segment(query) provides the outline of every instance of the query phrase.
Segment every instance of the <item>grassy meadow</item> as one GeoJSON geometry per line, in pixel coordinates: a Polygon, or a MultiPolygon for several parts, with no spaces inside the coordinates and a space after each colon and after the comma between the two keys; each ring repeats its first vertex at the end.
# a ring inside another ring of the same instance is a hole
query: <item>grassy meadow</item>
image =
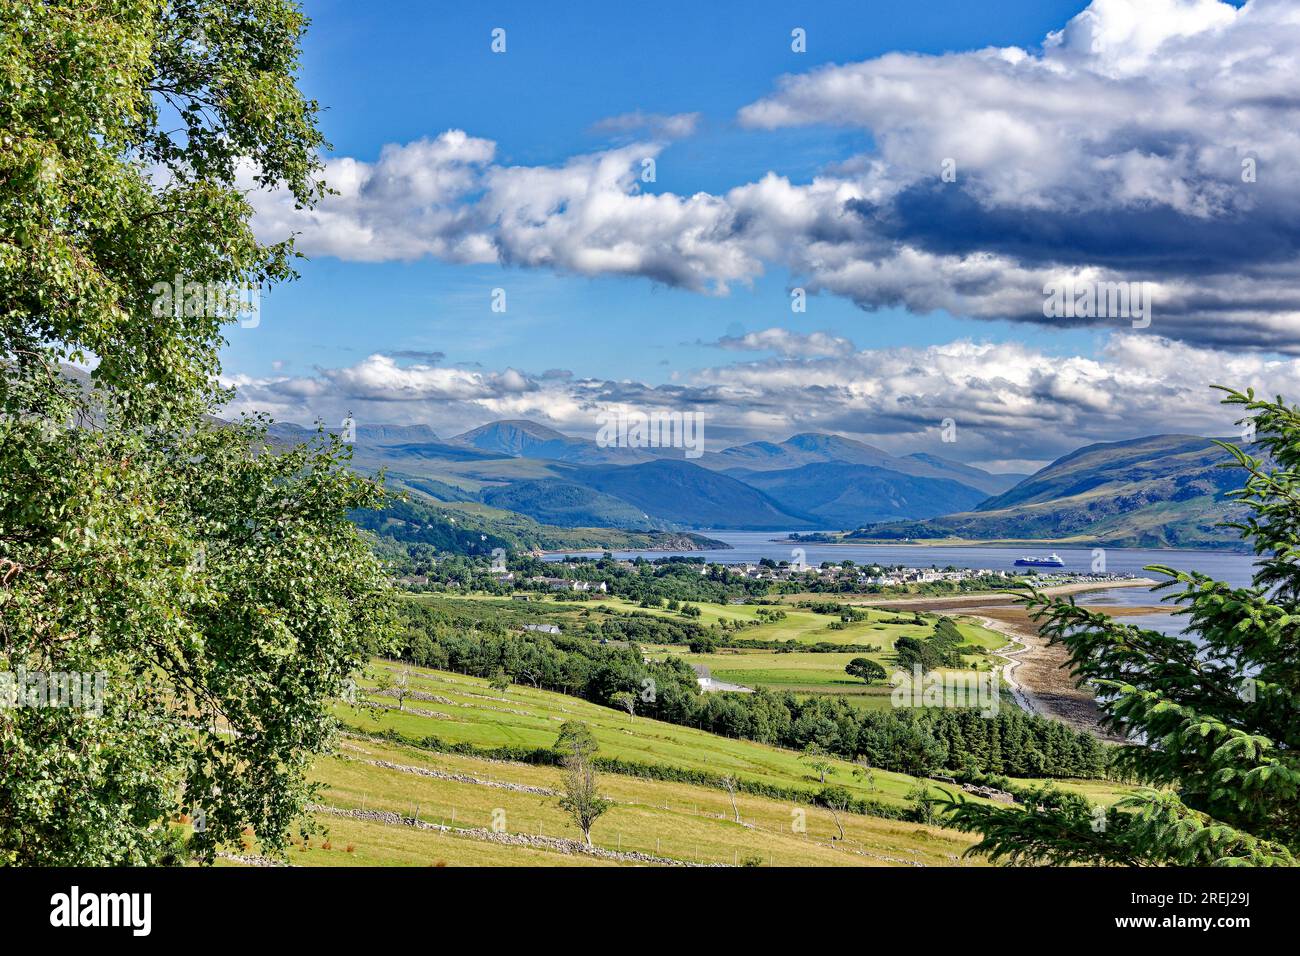
{"type": "MultiPolygon", "coordinates": [[[[514,684],[504,693],[480,678],[376,659],[361,684],[362,696],[404,672],[407,694],[400,711],[391,691],[374,699],[385,708],[338,703],[336,713],[345,728],[336,754],[317,762],[312,776],[321,786],[316,817],[328,834],[295,842],[288,862],[308,866],[776,865],[783,866],[982,865],[981,859],[963,856],[973,840],[938,826],[828,810],[805,802],[825,786],[840,785],[855,798],[902,810],[912,807],[918,780],[882,770],[869,773],[844,760],[829,759],[825,781],[793,751],[648,719],[565,695],[514,684]],[[728,774],[753,787],[796,792],[776,798],[741,791],[732,796],[717,786],[600,772],[599,793],[613,803],[592,829],[593,845],[606,855],[592,855],[575,846],[582,836],[558,802],[562,771],[554,766],[493,759],[480,752],[506,746],[528,750],[550,748],[565,720],[586,722],[599,745],[598,756],[717,777],[728,774]],[[446,749],[467,744],[481,753],[446,753],[446,749]]],[[[761,620],[758,605],[699,604],[702,624],[741,619],[751,625],[727,637],[792,642],[792,651],[723,648],[714,653],[693,655],[685,645],[644,645],[648,656],[680,655],[726,682],[805,694],[837,694],[865,707],[889,707],[889,685],[869,686],[843,672],[852,657],[867,655],[892,670],[894,643],[901,636],[928,637],[935,618],[915,623],[912,613],[866,608],[867,619],[830,629],[838,617],[786,606],[782,621],[761,620]],[[814,653],[796,648],[821,642],[876,645],[873,652],[814,653]]],[[[576,631],[602,611],[674,617],[674,611],[642,608],[622,600],[544,601],[534,607],[478,594],[466,600],[511,604],[511,615],[545,612],[544,619],[576,631]]],[[[957,626],[979,653],[966,657],[971,668],[987,669],[999,660],[985,655],[1006,643],[1002,635],[960,617],[957,626]]],[[[1061,783],[1105,804],[1117,799],[1121,789],[1096,781],[1061,783]]],[[[924,782],[935,795],[960,789],[942,781],[924,782]]]]}
{"type": "MultiPolygon", "coordinates": [[[[599,755],[717,774],[730,773],[745,781],[815,793],[824,784],[792,751],[641,718],[559,694],[515,686],[503,694],[477,678],[375,660],[365,685],[373,689],[381,668],[409,670],[408,688],[429,696],[406,700],[403,711],[340,704],[336,710],[344,726],[336,754],[317,761],[312,777],[320,786],[315,818],[325,831],[305,840],[295,838],[287,863],[297,866],[565,866],[575,865],[980,866],[981,859],[963,856],[973,839],[938,826],[828,810],[798,801],[739,792],[733,797],[722,788],[600,772],[599,791],[612,805],[592,829],[593,846],[610,856],[594,856],[575,849],[582,836],[558,802],[562,771],[556,767],[434,751],[416,744],[427,737],[479,746],[550,747],[565,719],[587,722],[599,744],[599,755]],[[524,837],[535,845],[516,845],[524,837]]],[[[911,777],[879,771],[865,778],[847,761],[831,759],[825,783],[842,785],[857,796],[904,808],[916,783],[911,777]]],[[[950,784],[928,781],[933,793],[955,790],[950,784]]]]}

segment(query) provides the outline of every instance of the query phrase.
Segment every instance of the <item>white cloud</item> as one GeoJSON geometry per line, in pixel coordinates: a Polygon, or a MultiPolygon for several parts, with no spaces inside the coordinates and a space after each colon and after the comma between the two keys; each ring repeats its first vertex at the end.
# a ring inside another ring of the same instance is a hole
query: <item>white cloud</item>
{"type": "Polygon", "coordinates": [[[340,192],[312,212],[297,211],[284,193],[258,200],[258,233],[272,239],[299,230],[304,252],[367,261],[434,256],[456,262],[496,262],[584,275],[636,276],[719,295],[775,266],[792,271],[797,285],[851,299],[867,310],[899,305],[920,314],[942,309],[959,316],[1045,323],[1041,300],[1044,282],[1060,276],[1151,283],[1158,289],[1152,333],[1199,344],[1300,353],[1300,144],[1295,112],[1300,102],[1300,11],[1286,0],[1253,0],[1241,9],[1213,0],[1097,0],[1037,49],[993,48],[933,56],[898,53],[781,78],[772,94],[740,110],[740,122],[759,129],[830,124],[869,130],[875,151],[831,166],[810,183],[796,185],[777,171],[718,195],[656,192],[639,178],[646,162],[657,159],[668,138],[694,131],[698,116],[628,113],[597,124],[604,132],[650,132],[653,142],[633,143],[544,167],[498,165],[493,143],[457,131],[385,150],[374,164],[340,157],[329,164],[328,177],[340,192]],[[1257,182],[1243,182],[1243,160],[1257,162],[1257,182]],[[955,162],[956,181],[941,178],[945,160],[955,162]]]}
{"type": "Polygon", "coordinates": [[[674,114],[666,114],[648,113],[639,110],[599,120],[592,126],[593,131],[599,133],[628,134],[648,134],[656,138],[675,139],[689,136],[694,134],[701,120],[701,114],[697,112],[674,114]]]}
{"type": "Polygon", "coordinates": [[[825,357],[844,354],[853,350],[854,346],[850,340],[824,332],[803,334],[780,328],[771,328],[735,336],[726,336],[713,343],[721,348],[736,351],[772,351],[786,357],[825,357]]]}
{"type": "Polygon", "coordinates": [[[327,160],[324,179],[335,192],[312,210],[297,209],[288,189],[252,194],[257,213],[253,224],[259,235],[277,239],[300,232],[299,247],[305,254],[331,256],[357,261],[411,260],[430,255],[458,262],[492,262],[498,259],[490,236],[479,229],[469,196],[480,187],[482,175],[495,154],[495,143],[451,129],[431,140],[423,139],[404,145],[386,145],[375,164],[344,157],[327,160]]]}
{"type": "Polygon", "coordinates": [[[518,167],[492,169],[485,178],[486,191],[478,206],[483,217],[492,224],[502,261],[527,266],[547,266],[584,275],[618,274],[647,276],[666,283],[702,291],[724,292],[729,282],[747,280],[761,271],[761,264],[732,238],[732,211],[723,200],[701,192],[690,197],[642,192],[637,177],[644,161],[654,159],[662,147],[652,144],[633,145],[573,160],[558,168],[518,167]]]}
{"type": "Polygon", "coordinates": [[[744,337],[779,353],[771,358],[698,369],[668,386],[582,377],[549,370],[540,375],[515,369],[488,371],[401,364],[389,356],[373,355],[350,367],[320,370],[309,377],[231,378],[238,395],[229,412],[263,410],[282,420],[334,422],[351,411],[362,424],[428,424],[447,436],[492,420],[525,417],[579,436],[593,437],[599,411],[633,408],[705,412],[710,449],[754,439],[779,440],[804,430],[845,434],[900,454],[921,450],[976,463],[1042,461],[1089,443],[1115,441],[1157,433],[1233,435],[1235,415],[1206,383],[1255,388],[1264,395],[1300,393],[1300,359],[1267,358],[1256,353],[1232,356],[1144,334],[1117,333],[1099,358],[1051,354],[1016,343],[983,343],[966,340],[917,348],[861,349],[829,336],[824,349],[810,349],[783,330],[768,329],[744,337]],[[958,422],[958,443],[940,444],[940,423],[948,417],[958,422]]]}

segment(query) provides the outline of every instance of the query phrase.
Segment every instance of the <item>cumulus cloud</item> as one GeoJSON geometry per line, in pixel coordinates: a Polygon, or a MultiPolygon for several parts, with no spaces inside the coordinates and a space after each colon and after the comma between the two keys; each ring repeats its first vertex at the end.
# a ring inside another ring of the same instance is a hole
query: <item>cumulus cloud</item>
{"type": "Polygon", "coordinates": [[[252,193],[256,208],[254,226],[259,235],[282,238],[292,233],[300,234],[299,248],[309,255],[331,256],[354,261],[414,260],[429,255],[457,262],[492,262],[498,260],[491,236],[482,228],[471,202],[495,153],[495,143],[451,129],[432,139],[423,139],[404,145],[386,145],[374,164],[346,157],[327,160],[324,177],[335,193],[311,210],[298,209],[288,189],[252,193]]]}
{"type": "Polygon", "coordinates": [[[784,330],[771,329],[744,336],[754,343],[767,342],[775,356],[695,370],[666,386],[588,377],[561,369],[535,373],[519,370],[479,371],[406,365],[379,353],[349,367],[318,370],[310,376],[230,379],[238,394],[229,412],[264,410],[283,420],[332,422],[352,411],[359,423],[429,424],[446,436],[497,419],[529,418],[579,437],[594,437],[600,411],[703,411],[710,450],[748,440],[779,440],[802,431],[837,433],[868,442],[898,455],[922,450],[979,465],[1040,464],[1088,443],[1117,441],[1154,433],[1235,434],[1234,416],[1206,383],[1253,387],[1265,394],[1300,392],[1300,360],[1248,353],[1232,356],[1147,334],[1116,333],[1098,357],[1052,354],[1020,344],[961,341],[927,347],[859,349],[841,338],[824,350],[774,347],[791,341],[784,330]],[[957,423],[957,443],[941,443],[941,423],[950,417],[957,423]]]}
{"type": "Polygon", "coordinates": [[[1300,172],[1300,134],[1294,121],[1300,72],[1300,12],[1282,0],[1256,0],[1241,9],[1213,0],[1097,0],[1035,52],[1010,47],[934,56],[901,54],[784,77],[774,94],[742,109],[741,122],[759,128],[822,124],[858,126],[871,132],[877,152],[849,178],[862,193],[841,206],[856,220],[835,234],[791,243],[796,267],[809,274],[811,287],[846,296],[868,309],[899,304],[919,312],[940,309],[977,317],[1057,323],[1042,314],[1042,285],[1056,277],[1110,281],[1147,281],[1158,287],[1154,311],[1163,334],[1203,343],[1300,351],[1300,202],[1291,186],[1300,172]]]}
{"type": "Polygon", "coordinates": [[[779,266],[811,291],[847,297],[866,310],[900,306],[920,314],[939,310],[974,318],[1064,324],[1043,314],[1043,288],[1054,280],[1148,282],[1154,291],[1152,333],[1194,344],[1300,353],[1300,147],[1300,12],[1289,0],[1253,0],[1240,9],[1218,0],[1097,0],[1035,49],[993,48],[936,55],[898,53],[779,78],[772,94],[740,109],[740,123],[759,130],[808,125],[851,126],[870,132],[873,152],[830,165],[809,183],[794,184],[778,170],[719,194],[678,195],[646,189],[641,173],[673,137],[691,134],[699,117],[633,112],[599,122],[598,130],[648,138],[546,167],[498,165],[493,143],[458,131],[384,150],[377,162],[331,159],[327,176],[341,193],[305,213],[281,193],[259,201],[257,227],[268,239],[299,230],[305,252],[363,260],[438,257],[457,262],[493,262],[579,274],[636,276],[715,295],[779,266]]]}
{"type": "Polygon", "coordinates": [[[751,278],[761,271],[761,263],[733,238],[733,212],[724,200],[701,192],[689,197],[641,192],[637,175],[645,161],[653,159],[662,148],[654,144],[638,144],[574,159],[560,167],[516,167],[492,169],[485,178],[486,191],[477,208],[492,224],[502,262],[528,266],[547,266],[583,275],[637,275],[699,291],[724,292],[728,283],[751,278]]]}

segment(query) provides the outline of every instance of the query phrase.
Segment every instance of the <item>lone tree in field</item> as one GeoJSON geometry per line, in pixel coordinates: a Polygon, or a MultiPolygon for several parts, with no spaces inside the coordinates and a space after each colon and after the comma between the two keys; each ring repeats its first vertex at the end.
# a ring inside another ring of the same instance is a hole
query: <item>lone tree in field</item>
{"type": "Polygon", "coordinates": [[[624,710],[628,713],[630,721],[634,718],[636,703],[636,696],[630,692],[624,691],[618,691],[610,695],[609,702],[610,706],[624,710]]]}
{"type": "Polygon", "coordinates": [[[876,789],[875,774],[874,769],[865,755],[855,760],[852,772],[854,777],[862,779],[867,785],[869,790],[874,793],[876,789]]]}
{"type": "Polygon", "coordinates": [[[808,743],[801,754],[800,760],[819,776],[819,782],[824,784],[828,773],[832,770],[834,766],[826,749],[817,743],[808,743]]]}
{"type": "Polygon", "coordinates": [[[845,670],[848,675],[858,678],[869,684],[885,680],[888,674],[880,664],[865,657],[858,657],[853,659],[845,666],[845,670]]]}
{"type": "Polygon", "coordinates": [[[240,336],[256,336],[255,290],[293,277],[291,242],[264,244],[253,234],[249,189],[279,189],[285,200],[309,208],[323,193],[316,108],[295,86],[305,18],[293,0],[48,0],[0,0],[0,452],[0,671],[102,676],[104,693],[94,709],[0,706],[0,865],[137,866],[176,859],[172,822],[184,812],[206,824],[189,845],[204,863],[251,828],[267,851],[283,851],[291,828],[310,826],[308,771],[336,727],[330,708],[372,652],[385,645],[386,575],[347,514],[379,505],[383,490],[348,468],[349,450],[333,435],[287,451],[267,441],[265,420],[214,423],[231,395],[218,385],[223,331],[241,321],[240,336]],[[76,373],[66,364],[93,361],[93,374],[76,373]]]}
{"type": "Polygon", "coordinates": [[[584,721],[570,720],[562,723],[555,743],[552,747],[563,756],[575,750],[589,757],[594,755],[598,749],[598,744],[588,725],[584,721]]]}
{"type": "Polygon", "coordinates": [[[404,711],[404,707],[406,700],[410,693],[410,673],[409,668],[403,667],[393,682],[392,692],[398,703],[398,707],[399,711],[404,711]]]}
{"type": "Polygon", "coordinates": [[[1091,807],[1085,799],[1047,789],[1030,792],[1024,810],[957,803],[948,808],[950,824],[984,837],[971,851],[1014,863],[1157,865],[1296,865],[1300,839],[1300,409],[1227,389],[1225,404],[1241,406],[1252,416],[1260,457],[1220,442],[1246,475],[1245,487],[1234,494],[1245,507],[1245,518],[1232,524],[1260,557],[1251,587],[1235,588],[1204,575],[1155,566],[1148,569],[1166,576],[1167,597],[1187,619],[1186,636],[1166,636],[1090,612],[1065,599],[1048,599],[1036,593],[1025,599],[1051,640],[1068,648],[1075,677],[1096,687],[1105,725],[1130,740],[1115,753],[1115,767],[1150,786],[1109,810],[1091,807]]]}
{"type": "Polygon", "coordinates": [[[921,778],[917,777],[906,795],[917,822],[932,824],[936,823],[940,812],[940,798],[935,796],[928,782],[921,778]]]}
{"type": "Polygon", "coordinates": [[[733,812],[734,822],[741,823],[741,818],[736,798],[739,781],[734,775],[728,774],[721,777],[721,781],[724,788],[728,793],[733,812]]]}
{"type": "Polygon", "coordinates": [[[493,673],[489,682],[489,688],[500,693],[505,694],[509,689],[511,685],[510,679],[504,668],[498,667],[493,673]]]}
{"type": "Polygon", "coordinates": [[[839,786],[824,787],[818,795],[818,800],[831,814],[838,832],[838,837],[832,837],[832,840],[844,841],[845,835],[842,820],[842,815],[847,812],[852,803],[852,796],[846,788],[839,786]]]}
{"type": "Polygon", "coordinates": [[[580,830],[587,846],[592,846],[591,829],[595,822],[613,804],[599,796],[597,789],[593,758],[596,750],[596,743],[585,723],[571,721],[563,723],[556,746],[563,754],[562,796],[559,804],[572,818],[580,830]]]}

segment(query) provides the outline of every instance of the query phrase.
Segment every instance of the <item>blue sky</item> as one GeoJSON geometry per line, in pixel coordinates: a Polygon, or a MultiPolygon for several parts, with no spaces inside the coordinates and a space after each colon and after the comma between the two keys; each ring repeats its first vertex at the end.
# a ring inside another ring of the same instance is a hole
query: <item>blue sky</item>
{"type": "Polygon", "coordinates": [[[1278,391],[1300,382],[1300,146],[1287,104],[1297,84],[1300,29],[1286,0],[1148,0],[818,3],[495,4],[310,2],[301,87],[321,103],[332,197],[311,213],[292,210],[278,194],[254,196],[259,236],[300,235],[302,280],[268,293],[257,328],[231,328],[223,362],[240,410],[258,408],[300,423],[354,412],[363,422],[428,423],[447,435],[498,418],[529,418],[584,435],[602,408],[708,409],[711,446],[808,430],[834,431],[902,452],[930,448],[942,419],[961,421],[965,438],[945,455],[992,467],[1027,468],[1085,444],[1171,430],[1223,434],[1230,422],[1206,386],[1218,378],[1278,391]],[[1046,315],[1047,283],[1122,283],[1153,295],[1155,321],[1046,315]],[[807,289],[807,311],[790,310],[790,289],[807,289]],[[493,29],[506,30],[506,53],[491,52],[493,29]],[[806,53],[791,50],[792,29],[806,31],[806,53]],[[491,311],[493,289],[506,290],[506,312],[491,311]],[[638,174],[653,159],[653,182],[638,174]]]}
{"type": "MultiPolygon", "coordinates": [[[[934,53],[993,45],[1034,45],[1085,6],[1079,2],[926,3],[923,16],[914,2],[840,3],[505,4],[317,2],[305,4],[312,23],[305,46],[302,88],[323,105],[322,128],[336,153],[373,161],[385,143],[406,142],[456,127],[497,141],[504,163],[551,165],[603,145],[593,124],[628,112],[701,114],[701,133],[668,149],[658,164],[654,191],[719,192],[776,170],[805,183],[822,167],[869,147],[869,134],[825,126],[781,131],[741,130],[735,121],[736,110],[768,93],[780,74],[900,50],[934,53]],[[790,31],[797,26],[808,31],[807,53],[792,53],[790,31]],[[507,29],[507,54],[490,52],[491,29],[507,29]]],[[[869,315],[845,299],[818,296],[803,315],[791,314],[787,298],[792,278],[782,269],[718,299],[639,279],[561,276],[490,266],[449,265],[430,259],[407,263],[348,263],[317,256],[300,267],[304,280],[268,295],[257,332],[232,330],[225,365],[250,374],[268,374],[275,360],[286,370],[344,363],[378,350],[443,351],[450,361],[574,370],[609,377],[667,381],[673,372],[719,361],[718,351],[694,343],[780,323],[804,332],[831,330],[864,346],[940,343],[964,335],[1032,340],[1045,349],[1091,351],[1100,336],[1088,331],[1029,330],[962,321],[937,312],[917,321],[893,309],[869,315]],[[490,289],[504,286],[509,294],[506,316],[484,313],[490,289]],[[581,342],[582,363],[574,363],[574,342],[581,342]]]]}

